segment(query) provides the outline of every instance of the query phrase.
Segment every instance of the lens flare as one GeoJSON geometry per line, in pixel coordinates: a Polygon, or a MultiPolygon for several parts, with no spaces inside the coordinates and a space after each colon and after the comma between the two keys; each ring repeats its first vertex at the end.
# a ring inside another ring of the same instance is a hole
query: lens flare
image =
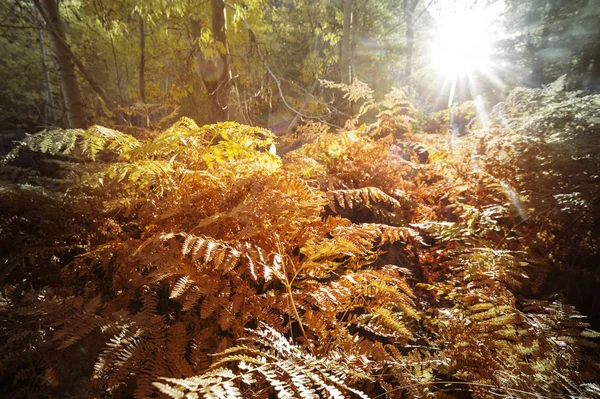
{"type": "Polygon", "coordinates": [[[496,35],[489,10],[483,8],[473,8],[444,15],[439,15],[437,23],[437,31],[430,48],[432,65],[439,74],[448,77],[461,77],[476,71],[484,73],[488,72],[492,65],[491,58],[492,48],[496,35]]]}

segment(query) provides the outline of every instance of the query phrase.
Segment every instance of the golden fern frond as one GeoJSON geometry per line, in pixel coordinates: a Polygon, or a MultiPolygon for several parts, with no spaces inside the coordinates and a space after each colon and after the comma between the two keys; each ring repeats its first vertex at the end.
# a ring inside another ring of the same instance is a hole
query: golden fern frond
{"type": "Polygon", "coordinates": [[[154,382],[153,385],[161,392],[172,398],[178,399],[187,398],[197,398],[201,397],[206,398],[242,398],[243,396],[240,391],[236,379],[238,378],[245,383],[250,384],[255,382],[252,377],[245,374],[238,376],[228,369],[220,368],[208,372],[200,376],[191,377],[183,379],[179,378],[160,378],[164,382],[154,382]]]}
{"type": "Polygon", "coordinates": [[[167,191],[169,186],[172,181],[171,177],[174,171],[171,165],[167,162],[156,160],[142,160],[135,162],[115,162],[98,172],[90,174],[84,177],[83,182],[86,186],[95,189],[110,190],[108,189],[116,190],[122,188],[126,188],[126,190],[119,192],[121,196],[132,191],[144,191],[149,188],[154,187],[154,191],[162,194],[167,191]]]}
{"type": "Polygon", "coordinates": [[[100,387],[105,391],[117,396],[126,388],[127,384],[135,384],[134,398],[144,398],[150,396],[153,390],[152,382],[162,375],[193,375],[193,366],[184,358],[190,342],[185,324],[179,323],[167,325],[165,317],[158,314],[159,297],[155,292],[150,290],[142,294],[140,298],[142,306],[136,313],[127,317],[119,317],[116,328],[105,345],[94,366],[93,378],[97,380],[100,387]]]}
{"type": "Polygon", "coordinates": [[[303,313],[302,317],[309,331],[323,338],[327,337],[334,341],[348,339],[352,342],[355,338],[347,330],[368,332],[367,336],[374,334],[380,337],[400,339],[404,342],[407,338],[406,329],[412,330],[415,326],[414,321],[422,318],[422,312],[417,309],[414,293],[406,280],[410,274],[408,270],[392,265],[387,265],[379,268],[365,269],[347,273],[324,284],[313,280],[305,280],[296,284],[299,290],[296,296],[296,303],[303,313]],[[399,332],[391,330],[382,322],[391,320],[385,310],[380,311],[380,308],[389,309],[400,324],[391,324],[396,326],[399,332]],[[382,312],[387,314],[379,315],[375,313],[382,312]],[[405,329],[399,325],[404,323],[405,329]],[[346,333],[348,338],[342,338],[346,333]]]}
{"type": "Polygon", "coordinates": [[[188,235],[185,239],[182,248],[182,255],[190,257],[192,261],[199,261],[207,266],[217,270],[229,271],[235,268],[241,262],[243,254],[240,244],[234,245],[229,245],[222,241],[203,236],[188,235]]]}
{"type": "Polygon", "coordinates": [[[306,257],[300,266],[303,272],[312,277],[325,277],[338,268],[345,265],[350,265],[354,268],[359,268],[375,261],[379,253],[379,249],[387,244],[392,244],[396,242],[413,245],[419,245],[423,244],[419,234],[416,230],[408,227],[396,227],[370,223],[337,226],[329,234],[332,238],[310,240],[300,248],[300,253],[306,257]]]}
{"type": "Polygon", "coordinates": [[[187,161],[191,157],[199,157],[191,165],[200,163],[199,153],[201,155],[210,144],[212,140],[218,136],[218,131],[214,127],[208,126],[199,127],[191,118],[183,117],[156,137],[151,141],[147,142],[135,152],[136,158],[142,158],[153,157],[151,158],[169,159],[175,155],[179,158],[183,158],[187,161]]]}
{"type": "MultiPolygon", "coordinates": [[[[144,351],[141,336],[143,332],[140,330],[131,330],[125,326],[120,333],[113,335],[107,344],[107,347],[99,357],[94,367],[94,378],[100,378],[121,369],[125,368],[127,362],[134,357],[141,358],[140,352],[144,351]]],[[[118,378],[114,378],[116,383],[120,382],[118,378]]],[[[112,386],[108,388],[113,390],[117,386],[112,386]]]]}
{"type": "Polygon", "coordinates": [[[495,283],[505,283],[509,288],[517,289],[521,287],[524,282],[528,281],[528,275],[524,272],[529,265],[529,261],[525,257],[525,253],[521,251],[514,251],[489,248],[472,248],[474,249],[462,250],[453,260],[448,266],[456,270],[458,274],[462,274],[465,280],[475,286],[483,284],[488,284],[492,281],[495,283]]]}
{"type": "MultiPolygon", "coordinates": [[[[392,87],[391,91],[385,96],[383,100],[380,104],[380,108],[386,108],[380,112],[379,116],[388,115],[390,116],[395,115],[400,115],[408,118],[408,115],[416,113],[416,110],[410,101],[406,92],[400,88],[392,87]]],[[[413,120],[408,120],[411,122],[413,120]]]]}
{"type": "Polygon", "coordinates": [[[308,281],[304,284],[300,285],[307,293],[303,298],[310,301],[313,306],[327,312],[330,308],[340,312],[351,310],[354,307],[364,307],[369,308],[386,305],[391,303],[404,309],[409,316],[418,319],[420,313],[414,309],[414,300],[415,296],[406,279],[411,274],[408,270],[392,265],[387,265],[377,269],[365,269],[345,274],[335,280],[331,281],[326,285],[312,283],[308,281]]]}
{"type": "MultiPolygon", "coordinates": [[[[537,329],[553,336],[552,338],[553,342],[560,346],[569,343],[575,351],[581,351],[585,347],[594,348],[599,349],[598,345],[590,340],[595,339],[600,337],[600,333],[589,328],[590,324],[585,320],[585,316],[581,315],[572,305],[566,304],[559,301],[550,302],[537,300],[526,300],[524,303],[524,311],[528,319],[531,320],[537,329]]],[[[584,360],[588,360],[586,356],[582,356],[584,360]]]]}
{"type": "Polygon", "coordinates": [[[231,348],[219,354],[208,372],[202,375],[183,379],[161,378],[161,381],[154,384],[159,390],[173,398],[194,397],[201,395],[206,398],[216,395],[236,397],[243,397],[245,393],[242,388],[242,382],[254,391],[261,389],[274,390],[279,397],[286,398],[298,397],[309,398],[319,398],[322,391],[337,399],[346,398],[351,394],[367,399],[367,395],[351,386],[352,382],[368,378],[361,368],[365,367],[364,360],[338,352],[329,354],[326,358],[319,358],[307,353],[302,349],[289,343],[285,337],[272,328],[263,325],[261,329],[253,332],[247,340],[255,345],[241,345],[231,348]],[[229,364],[236,364],[236,372],[222,367],[229,364]]]}
{"type": "MultiPolygon", "coordinates": [[[[202,235],[197,235],[185,233],[169,233],[157,235],[143,242],[134,253],[137,254],[161,244],[170,241],[177,243],[181,242],[181,256],[185,257],[201,267],[196,267],[195,272],[214,271],[229,272],[239,266],[244,266],[243,271],[249,273],[253,280],[269,281],[273,278],[274,256],[259,246],[246,242],[235,241],[229,242],[202,235]]],[[[193,279],[192,271],[183,269],[174,269],[172,273],[167,273],[163,270],[154,272],[157,280],[163,280],[172,276],[185,275],[193,279]]],[[[179,280],[179,291],[185,286],[189,287],[189,281],[179,280]]],[[[174,296],[181,296],[180,291],[174,296]]],[[[202,277],[201,273],[198,277],[202,277]]]]}
{"type": "Polygon", "coordinates": [[[133,136],[111,129],[96,125],[94,125],[86,130],[84,134],[81,135],[81,150],[83,154],[93,160],[95,160],[98,153],[103,150],[106,149],[112,150],[127,158],[127,153],[136,148],[140,147],[141,143],[133,136]]]}
{"type": "Polygon", "coordinates": [[[385,337],[393,337],[399,339],[407,339],[414,340],[413,334],[403,320],[403,314],[400,312],[394,312],[385,307],[377,307],[369,313],[360,316],[353,322],[358,326],[374,334],[385,337]]]}
{"type": "Polygon", "coordinates": [[[377,187],[366,187],[361,189],[337,190],[327,192],[327,196],[329,201],[329,206],[334,213],[338,208],[345,209],[351,209],[362,206],[376,210],[385,209],[383,210],[392,211],[401,208],[400,202],[377,187]]]}
{"type": "Polygon", "coordinates": [[[457,241],[464,242],[470,240],[468,232],[457,223],[453,222],[447,222],[425,221],[427,222],[415,223],[411,223],[410,226],[417,228],[433,237],[436,241],[436,245],[446,244],[453,241],[457,241]]]}

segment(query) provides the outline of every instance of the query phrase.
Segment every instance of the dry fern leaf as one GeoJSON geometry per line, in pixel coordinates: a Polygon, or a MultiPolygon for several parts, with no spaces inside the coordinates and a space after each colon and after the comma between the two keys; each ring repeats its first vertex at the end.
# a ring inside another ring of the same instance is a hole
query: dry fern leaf
{"type": "MultiPolygon", "coordinates": [[[[191,377],[182,379],[174,378],[160,378],[164,382],[154,382],[153,385],[161,392],[172,398],[179,399],[183,398],[194,399],[201,397],[208,398],[242,398],[243,396],[240,391],[236,379],[237,376],[230,370],[224,368],[220,368],[208,372],[200,376],[191,377]]],[[[250,382],[251,380],[244,380],[250,382]]]]}
{"type": "Polygon", "coordinates": [[[330,208],[333,212],[337,212],[338,209],[352,209],[361,206],[378,210],[383,209],[390,211],[401,208],[400,202],[376,187],[366,187],[366,188],[346,190],[338,190],[326,192],[330,208]]]}
{"type": "Polygon", "coordinates": [[[359,268],[371,263],[377,259],[379,249],[385,245],[398,242],[408,245],[425,245],[417,231],[408,227],[397,227],[380,224],[358,224],[344,225],[336,227],[329,233],[331,238],[316,240],[310,240],[299,250],[306,258],[300,266],[303,275],[318,278],[328,277],[334,271],[342,266],[350,265],[355,268],[359,268]]]}
{"type": "Polygon", "coordinates": [[[415,295],[406,280],[408,272],[396,266],[388,265],[376,270],[365,269],[346,274],[326,284],[318,283],[301,285],[304,294],[298,297],[298,301],[301,307],[307,311],[319,311],[311,316],[315,322],[314,326],[329,324],[342,315],[352,322],[355,314],[359,315],[365,311],[370,312],[378,308],[392,304],[397,309],[402,312],[402,315],[417,320],[423,316],[417,309],[414,301],[415,295]]]}
{"type": "Polygon", "coordinates": [[[240,244],[230,245],[220,240],[213,239],[202,235],[197,236],[193,235],[185,235],[185,239],[182,247],[181,254],[192,259],[192,261],[199,261],[203,264],[218,270],[229,271],[235,268],[241,262],[242,256],[242,252],[236,248],[241,246],[240,244]]]}
{"type": "MultiPolygon", "coordinates": [[[[269,281],[272,279],[274,270],[277,269],[276,260],[278,256],[268,253],[265,249],[247,242],[241,242],[237,241],[230,243],[202,235],[195,235],[183,233],[173,234],[175,233],[167,234],[161,236],[161,240],[170,240],[178,237],[183,238],[183,243],[181,249],[181,255],[188,258],[193,262],[197,262],[204,268],[208,267],[212,270],[217,270],[225,272],[229,272],[240,266],[244,268],[244,272],[249,272],[250,276],[256,281],[262,280],[269,281]]],[[[145,242],[142,246],[148,246],[145,242]]]]}
{"type": "Polygon", "coordinates": [[[285,337],[272,328],[263,325],[261,330],[253,331],[247,340],[254,345],[241,345],[233,347],[217,355],[217,360],[206,374],[182,379],[160,378],[161,382],[153,383],[159,390],[173,398],[196,398],[202,396],[206,398],[220,397],[235,398],[245,396],[240,388],[242,383],[251,387],[254,392],[261,389],[276,391],[278,398],[319,398],[325,392],[332,397],[339,399],[348,397],[352,394],[364,399],[368,399],[367,395],[361,391],[350,386],[351,381],[367,378],[366,374],[355,366],[364,367],[363,359],[336,352],[322,358],[316,357],[289,343],[285,337]],[[228,364],[236,364],[235,372],[223,367],[228,364]]]}
{"type": "Polygon", "coordinates": [[[359,316],[354,322],[358,326],[374,334],[384,337],[393,337],[399,339],[407,339],[414,340],[412,332],[402,320],[402,313],[392,311],[385,307],[377,307],[370,313],[359,316]]]}

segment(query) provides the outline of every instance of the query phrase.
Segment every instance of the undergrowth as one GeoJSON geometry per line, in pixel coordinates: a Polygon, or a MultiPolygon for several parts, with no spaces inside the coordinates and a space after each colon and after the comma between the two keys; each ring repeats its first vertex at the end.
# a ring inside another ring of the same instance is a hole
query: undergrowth
{"type": "Polygon", "coordinates": [[[597,144],[587,136],[596,125],[579,129],[578,114],[599,98],[569,95],[553,87],[555,97],[543,91],[524,93],[537,104],[533,118],[521,108],[524,94],[517,92],[496,112],[499,119],[491,128],[457,140],[438,135],[417,135],[385,114],[378,125],[330,133],[316,123],[304,128],[303,144],[278,157],[275,136],[267,130],[231,123],[199,127],[187,118],[144,142],[118,131],[95,126],[87,130],[48,131],[29,136],[6,157],[1,188],[2,291],[0,299],[1,391],[4,397],[158,397],[189,398],[280,397],[461,398],[598,397],[597,334],[574,307],[557,298],[537,297],[548,271],[594,256],[599,243],[593,213],[598,207],[596,190],[597,144]],[[53,177],[15,173],[14,160],[33,151],[50,155],[56,172],[53,177]],[[561,136],[590,156],[557,148],[561,136]],[[427,149],[427,158],[415,150],[417,142],[427,149]],[[574,142],[585,137],[586,148],[574,142]]]}

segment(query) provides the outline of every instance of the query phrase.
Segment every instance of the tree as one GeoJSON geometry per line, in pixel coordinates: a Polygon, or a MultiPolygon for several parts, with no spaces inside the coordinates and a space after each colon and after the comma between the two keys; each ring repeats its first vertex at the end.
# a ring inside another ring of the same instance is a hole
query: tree
{"type": "Polygon", "coordinates": [[[215,123],[221,121],[227,120],[229,115],[229,103],[230,73],[228,55],[228,47],[226,29],[226,10],[224,0],[211,0],[211,24],[212,30],[213,46],[210,52],[205,49],[200,49],[197,42],[200,38],[202,26],[199,20],[191,18],[191,26],[192,36],[198,47],[195,49],[196,61],[196,71],[200,76],[207,91],[210,107],[209,113],[211,122],[215,123]]]}
{"type": "Polygon", "coordinates": [[[145,87],[145,40],[144,21],[141,15],[139,18],[139,26],[140,48],[139,75],[138,86],[139,84],[139,100],[142,104],[146,102],[145,87]]]}
{"type": "Polygon", "coordinates": [[[406,56],[405,69],[404,73],[407,78],[409,78],[411,74],[412,66],[412,62],[414,43],[414,29],[415,11],[420,0],[403,0],[403,5],[404,15],[406,27],[406,56]]]}
{"type": "Polygon", "coordinates": [[[563,74],[569,74],[573,85],[580,86],[600,77],[594,58],[599,59],[600,50],[597,45],[600,34],[600,27],[597,23],[600,13],[600,2],[596,0],[539,0],[524,2],[509,0],[507,4],[506,18],[506,28],[510,37],[502,43],[506,57],[522,67],[526,76],[522,82],[534,87],[550,83],[563,74]]]}
{"type": "MultiPolygon", "coordinates": [[[[343,29],[341,42],[340,61],[340,78],[342,84],[349,85],[352,83],[351,55],[352,18],[353,0],[343,0],[343,29]]],[[[342,110],[349,115],[351,112],[351,104],[349,99],[343,105],[342,110]]],[[[343,122],[344,115],[342,114],[342,118],[341,122],[343,122]]]]}
{"type": "Polygon", "coordinates": [[[343,0],[343,30],[341,44],[340,70],[341,82],[347,85],[351,84],[352,80],[352,73],[350,60],[351,58],[351,49],[350,45],[352,32],[352,14],[353,0],[343,0]]]}
{"type": "MultiPolygon", "coordinates": [[[[54,124],[57,120],[51,115],[54,108],[50,108],[50,99],[59,97],[58,83],[54,78],[54,65],[49,56],[50,51],[46,51],[50,45],[46,32],[38,23],[39,18],[35,18],[34,4],[12,0],[0,3],[0,48],[2,52],[0,59],[0,113],[0,124],[1,130],[7,131],[33,127],[40,124],[54,124]],[[46,55],[42,54],[40,46],[44,48],[46,55]],[[46,78],[50,79],[49,86],[45,82],[46,78]],[[47,67],[44,74],[44,63],[47,67]],[[48,94],[48,87],[52,91],[48,94]]],[[[7,148],[2,145],[12,140],[7,136],[0,138],[0,147],[7,148]]]]}
{"type": "Polygon", "coordinates": [[[33,0],[42,15],[51,33],[51,40],[53,53],[57,64],[63,98],[69,127],[74,128],[82,128],[86,126],[85,109],[82,99],[73,61],[66,39],[65,27],[59,12],[56,0],[33,0]]]}

